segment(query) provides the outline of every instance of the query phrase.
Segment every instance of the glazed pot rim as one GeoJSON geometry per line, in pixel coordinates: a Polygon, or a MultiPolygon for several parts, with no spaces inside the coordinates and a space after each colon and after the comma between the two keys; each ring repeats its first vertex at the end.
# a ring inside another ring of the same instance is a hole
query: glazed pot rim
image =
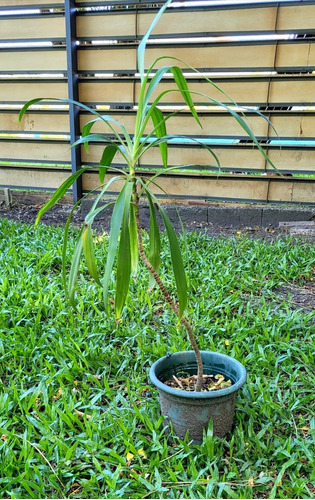
{"type": "MultiPolygon", "coordinates": [[[[239,390],[244,384],[246,380],[246,369],[239,361],[225,354],[218,353],[213,351],[200,351],[202,357],[210,354],[224,362],[231,364],[236,368],[239,373],[238,379],[229,387],[215,391],[208,392],[204,391],[197,392],[195,391],[187,391],[175,389],[163,383],[156,375],[157,368],[159,368],[170,356],[168,355],[158,359],[151,367],[149,375],[152,383],[160,390],[170,395],[182,398],[195,399],[214,399],[230,395],[239,390]]],[[[181,351],[170,354],[176,358],[177,357],[191,355],[195,356],[194,351],[181,351]]],[[[161,369],[158,374],[163,373],[163,369],[161,369]]],[[[208,362],[208,366],[211,366],[208,362]]]]}

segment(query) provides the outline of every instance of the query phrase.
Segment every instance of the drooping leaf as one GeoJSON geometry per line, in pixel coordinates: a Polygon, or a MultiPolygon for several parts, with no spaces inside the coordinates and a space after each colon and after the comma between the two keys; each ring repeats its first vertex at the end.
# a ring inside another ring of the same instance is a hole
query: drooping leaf
{"type": "MultiPolygon", "coordinates": [[[[150,193],[147,189],[146,192],[149,204],[150,212],[149,240],[149,249],[148,258],[154,269],[159,273],[161,260],[161,242],[160,233],[157,221],[156,210],[150,193]]],[[[149,289],[152,289],[155,284],[155,281],[153,275],[150,275],[149,284],[149,289]]]]}
{"type": "Polygon", "coordinates": [[[99,279],[95,257],[93,239],[91,224],[87,224],[83,231],[82,236],[83,251],[85,258],[88,270],[93,279],[100,285],[102,284],[99,279]]]}
{"type": "Polygon", "coordinates": [[[131,272],[132,276],[136,276],[138,271],[139,252],[138,241],[138,236],[136,218],[135,213],[136,207],[132,204],[131,203],[130,212],[130,241],[131,263],[131,272]]]}
{"type": "Polygon", "coordinates": [[[182,68],[176,67],[178,66],[174,66],[170,68],[172,73],[173,73],[174,79],[180,92],[181,92],[183,98],[189,108],[191,113],[197,122],[200,126],[201,128],[201,123],[200,121],[194,105],[193,101],[191,97],[191,92],[189,89],[186,78],[185,78],[181,69],[182,68]]]}
{"type": "Polygon", "coordinates": [[[129,225],[130,205],[130,201],[131,191],[128,193],[126,189],[123,217],[118,252],[116,279],[115,308],[115,316],[117,322],[121,317],[122,311],[124,307],[129,289],[131,270],[131,260],[130,237],[129,225]]]}
{"type": "MultiPolygon", "coordinates": [[[[166,73],[171,70],[171,66],[164,66],[160,68],[159,68],[151,79],[149,84],[145,93],[144,103],[144,107],[148,106],[149,104],[150,99],[154,91],[155,90],[165,74],[166,73]]],[[[158,58],[152,65],[149,71],[153,68],[158,60],[158,58]]]]}
{"type": "Polygon", "coordinates": [[[99,207],[99,203],[100,203],[102,198],[112,183],[118,180],[124,178],[121,176],[114,176],[103,186],[102,187],[101,191],[100,191],[95,199],[93,204],[91,208],[85,217],[85,223],[90,224],[88,223],[93,223],[93,221],[96,215],[97,215],[102,211],[108,206],[113,204],[115,203],[111,201],[108,203],[102,203],[99,207]]]}
{"type": "Polygon", "coordinates": [[[52,206],[56,204],[58,200],[62,197],[79,176],[83,174],[87,169],[88,171],[88,167],[85,167],[76,172],[67,178],[59,187],[51,198],[39,211],[36,218],[34,226],[36,228],[43,214],[45,214],[52,206]]]}
{"type": "Polygon", "coordinates": [[[111,224],[109,242],[108,252],[103,283],[103,296],[106,310],[107,310],[108,298],[108,288],[118,244],[121,228],[124,211],[125,200],[128,196],[130,201],[132,189],[132,183],[126,182],[120,192],[114,205],[113,211],[111,219],[111,224]]]}
{"type": "Polygon", "coordinates": [[[178,240],[173,227],[164,209],[160,205],[160,212],[162,216],[168,238],[172,265],[175,278],[176,285],[179,301],[179,320],[182,316],[187,306],[187,283],[185,271],[181,252],[178,240]]]}
{"type": "Polygon", "coordinates": [[[107,169],[111,164],[115,155],[119,149],[117,145],[113,144],[106,146],[103,152],[102,157],[99,164],[99,175],[100,183],[103,184],[104,182],[105,176],[107,172],[107,169]]]}
{"type": "MultiPolygon", "coordinates": [[[[166,130],[165,120],[164,119],[163,114],[160,109],[159,109],[155,107],[152,110],[151,115],[156,135],[159,139],[167,135],[166,130]]],[[[159,147],[164,167],[167,168],[168,164],[168,146],[167,141],[159,143],[159,147]]]]}

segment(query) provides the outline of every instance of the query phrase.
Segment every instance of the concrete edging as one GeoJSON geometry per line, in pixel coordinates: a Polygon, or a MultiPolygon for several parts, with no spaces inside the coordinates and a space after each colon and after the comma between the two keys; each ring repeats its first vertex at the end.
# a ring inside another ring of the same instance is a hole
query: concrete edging
{"type": "MultiPolygon", "coordinates": [[[[202,204],[204,205],[190,203],[189,205],[175,205],[167,204],[163,205],[171,220],[172,221],[177,219],[177,214],[179,214],[184,225],[193,222],[203,224],[211,224],[215,226],[234,227],[251,227],[256,226],[273,228],[278,227],[279,222],[296,221],[315,221],[315,207],[269,206],[254,206],[234,204],[202,204]]],[[[82,201],[81,210],[82,214],[86,214],[94,201],[86,199],[82,201]]],[[[148,207],[144,203],[141,208],[144,212],[148,211],[148,207]]]]}

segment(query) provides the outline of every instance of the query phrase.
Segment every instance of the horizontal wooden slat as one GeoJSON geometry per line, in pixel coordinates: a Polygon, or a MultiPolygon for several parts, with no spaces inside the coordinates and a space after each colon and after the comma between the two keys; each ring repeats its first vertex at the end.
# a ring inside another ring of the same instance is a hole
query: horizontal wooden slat
{"type": "MultiPolygon", "coordinates": [[[[294,79],[290,80],[286,79],[275,79],[270,82],[270,89],[268,81],[260,80],[252,81],[249,79],[244,81],[231,81],[219,82],[218,84],[223,91],[239,104],[249,105],[254,104],[262,104],[267,103],[276,105],[289,103],[301,104],[312,103],[314,100],[314,79],[294,79]]],[[[190,89],[198,94],[193,97],[196,103],[207,102],[206,98],[198,93],[205,94],[213,99],[220,100],[227,103],[228,101],[225,96],[206,82],[190,82],[190,89]]],[[[179,92],[172,92],[165,95],[161,102],[174,103],[180,103],[179,92]]],[[[175,87],[171,82],[167,82],[161,81],[158,92],[162,92],[175,87]]],[[[140,85],[138,82],[136,88],[136,98],[138,97],[140,85]]],[[[157,92],[154,92],[152,98],[157,97],[157,92]]]]}
{"type": "Polygon", "coordinates": [[[279,13],[277,23],[277,30],[282,31],[290,31],[294,32],[296,30],[300,31],[307,30],[313,30],[314,26],[315,9],[315,5],[299,4],[301,5],[284,5],[279,7],[279,13]]]}
{"type": "MultiPolygon", "coordinates": [[[[274,173],[274,171],[271,165],[266,162],[264,157],[256,148],[234,147],[224,148],[216,145],[213,150],[219,159],[222,170],[227,169],[234,171],[240,171],[253,170],[262,172],[266,170],[274,173]]],[[[268,155],[275,165],[277,169],[290,172],[307,172],[311,173],[314,169],[315,155],[315,151],[305,149],[293,150],[295,148],[278,150],[270,148],[268,155]]],[[[206,149],[195,147],[178,147],[169,147],[168,160],[169,166],[193,164],[213,167],[217,166],[216,161],[206,149]]],[[[148,166],[162,168],[162,162],[158,148],[152,148],[148,153],[141,158],[141,164],[144,168],[148,166]]],[[[95,144],[89,148],[89,154],[82,147],[82,161],[88,163],[98,163],[102,155],[103,147],[95,144]]],[[[125,163],[121,156],[117,154],[114,161],[118,164],[124,165],[125,163]]]]}
{"type": "Polygon", "coordinates": [[[42,16],[38,15],[37,17],[27,18],[20,18],[14,19],[10,18],[0,17],[0,39],[5,40],[27,39],[56,38],[61,38],[65,37],[65,25],[63,16],[58,17],[50,16],[42,16]]]}
{"type": "Polygon", "coordinates": [[[66,54],[66,50],[50,50],[28,51],[20,51],[14,52],[1,50],[0,67],[0,71],[14,72],[15,71],[36,71],[41,72],[57,70],[62,71],[66,71],[67,67],[66,54]]]}
{"type": "Polygon", "coordinates": [[[31,99],[40,97],[49,98],[67,98],[67,84],[62,82],[40,82],[36,81],[20,82],[9,82],[0,81],[0,101],[25,102],[31,99]]]}
{"type": "MultiPolygon", "coordinates": [[[[314,172],[315,158],[315,150],[299,149],[301,150],[288,149],[276,150],[270,149],[268,153],[269,158],[272,160],[279,170],[293,171],[298,172],[306,172],[310,173],[314,172]]],[[[268,165],[268,169],[271,170],[271,169],[268,165]]]]}
{"type": "Polygon", "coordinates": [[[69,133],[69,118],[67,113],[47,113],[41,112],[37,113],[29,112],[25,114],[20,124],[18,121],[18,112],[0,112],[0,128],[1,130],[21,132],[35,132],[33,133],[44,132],[69,133]]]}
{"type": "Polygon", "coordinates": [[[301,67],[309,69],[313,69],[315,62],[315,43],[279,43],[278,45],[276,58],[275,63],[275,68],[279,70],[282,68],[290,68],[301,67]]]}
{"type": "MultiPolygon", "coordinates": [[[[180,59],[193,67],[214,72],[229,69],[237,72],[256,69],[264,70],[283,69],[308,68],[312,69],[315,65],[315,44],[307,43],[279,43],[277,47],[275,44],[251,45],[232,45],[218,44],[214,46],[202,47],[170,47],[163,49],[149,46],[146,55],[146,68],[150,67],[161,55],[180,59]]],[[[100,49],[79,50],[79,71],[129,70],[136,71],[136,48],[122,49],[123,48],[109,49],[100,49]]],[[[163,59],[156,64],[156,68],[169,64],[175,63],[170,59],[163,59]]],[[[176,60],[176,64],[185,69],[187,65],[176,60]]]]}
{"type": "Polygon", "coordinates": [[[97,15],[77,16],[77,34],[78,38],[109,37],[114,37],[127,35],[133,38],[136,34],[136,15],[133,11],[129,13],[117,13],[114,15],[109,14],[101,15],[97,15]]]}
{"type": "Polygon", "coordinates": [[[47,143],[43,141],[33,142],[8,141],[0,140],[0,158],[20,162],[28,160],[36,160],[44,162],[70,162],[70,156],[69,145],[65,143],[47,143]]]}
{"type": "MultiPolygon", "coordinates": [[[[312,20],[315,16],[315,5],[292,6],[280,5],[277,20],[277,10],[276,6],[244,8],[240,9],[235,8],[225,9],[194,11],[190,9],[179,11],[175,9],[170,9],[164,13],[164,21],[159,22],[155,28],[153,35],[165,35],[184,34],[191,35],[195,33],[212,34],[221,34],[255,32],[260,32],[289,31],[296,30],[301,31],[314,29],[312,20]]],[[[136,23],[138,26],[138,35],[141,36],[146,32],[154,18],[156,12],[138,12],[136,21],[136,12],[116,13],[112,11],[102,15],[78,16],[78,36],[83,38],[97,36],[135,36],[136,23]]]]}
{"type": "Polygon", "coordinates": [[[106,50],[98,49],[78,50],[78,67],[80,71],[100,71],[123,70],[130,70],[135,73],[136,69],[136,48],[126,49],[107,49],[106,50]]]}
{"type": "Polygon", "coordinates": [[[54,0],[11,0],[13,1],[7,0],[0,0],[0,7],[10,7],[10,9],[14,9],[15,7],[28,6],[35,6],[33,7],[40,5],[49,5],[50,7],[59,6],[60,8],[61,2],[57,3],[52,1],[54,0]]]}
{"type": "MultiPolygon", "coordinates": [[[[177,134],[197,136],[247,137],[245,133],[236,120],[229,115],[223,114],[204,115],[200,114],[201,128],[191,116],[178,114],[167,121],[167,133],[172,134],[177,134]]],[[[270,121],[277,131],[277,134],[270,125],[268,135],[268,122],[260,116],[250,115],[245,119],[257,137],[266,137],[293,138],[315,138],[315,116],[310,114],[300,115],[284,113],[283,115],[270,115],[270,121]]],[[[66,113],[51,113],[37,112],[27,113],[24,117],[21,124],[18,123],[18,112],[0,112],[0,129],[4,131],[16,131],[69,133],[69,119],[66,113]]],[[[107,112],[116,120],[123,124],[129,133],[133,133],[135,122],[135,113],[120,114],[107,112]]],[[[110,129],[103,122],[98,122],[93,127],[92,131],[100,133],[110,133],[110,129]]],[[[91,115],[81,113],[81,127],[88,121],[92,119],[91,115]]],[[[153,128],[151,124],[146,128],[146,133],[150,132],[153,128]]]]}
{"type": "Polygon", "coordinates": [[[79,89],[79,97],[80,101],[87,102],[94,102],[117,103],[124,103],[131,104],[134,100],[133,92],[134,86],[133,82],[114,81],[110,82],[92,82],[80,82],[79,89]]]}
{"type": "MultiPolygon", "coordinates": [[[[245,134],[243,130],[237,122],[231,116],[221,115],[200,115],[201,128],[193,117],[179,114],[168,120],[166,125],[168,134],[176,134],[196,136],[230,136],[244,136],[245,134]]],[[[267,121],[260,117],[249,116],[248,122],[258,136],[263,136],[267,134],[268,126],[267,121]]],[[[133,132],[135,121],[135,116],[118,114],[111,115],[123,124],[129,133],[133,132]]],[[[108,130],[100,121],[93,128],[94,131],[101,132],[108,130]]],[[[150,133],[153,128],[152,122],[150,122],[145,132],[150,133]]],[[[82,122],[88,119],[87,117],[82,118],[82,122]]]]}
{"type": "Polygon", "coordinates": [[[42,171],[35,169],[34,170],[30,169],[27,171],[18,167],[16,168],[0,168],[0,185],[4,187],[15,187],[37,189],[57,189],[61,183],[67,179],[69,175],[69,170],[51,171],[48,168],[46,171],[42,171]]]}
{"type": "MultiPolygon", "coordinates": [[[[202,199],[225,200],[237,201],[248,200],[258,202],[273,202],[314,203],[315,195],[315,182],[299,182],[299,180],[273,178],[267,177],[266,178],[230,177],[222,176],[218,178],[214,176],[205,178],[199,177],[172,176],[168,177],[160,177],[159,181],[162,191],[152,186],[152,189],[158,196],[166,192],[172,197],[178,198],[183,197],[198,197],[202,199]]],[[[98,184],[98,178],[95,174],[87,173],[83,177],[83,186],[86,191],[95,188],[98,184]]]]}
{"type": "MultiPolygon", "coordinates": [[[[204,199],[229,200],[239,201],[244,200],[249,200],[257,202],[281,202],[306,203],[313,204],[315,197],[315,182],[295,179],[284,179],[271,177],[259,178],[248,177],[212,176],[204,177],[192,176],[188,177],[183,175],[179,176],[160,177],[159,182],[163,192],[157,188],[153,188],[157,195],[164,195],[163,191],[176,198],[187,197],[204,199]]],[[[36,189],[56,189],[70,174],[68,170],[36,169],[27,171],[26,176],[24,169],[18,167],[14,168],[8,168],[0,167],[0,185],[6,187],[20,187],[36,189]]],[[[98,174],[90,172],[83,175],[83,189],[88,190],[95,188],[99,183],[98,174]]],[[[112,183],[112,192],[117,191],[121,185],[112,183]]],[[[106,176],[105,182],[113,176],[110,174],[106,176]]]]}
{"type": "MultiPolygon", "coordinates": [[[[0,101],[23,102],[38,97],[67,98],[67,84],[62,82],[40,82],[31,80],[27,82],[11,82],[0,81],[0,101]]],[[[80,85],[80,100],[84,102],[116,103],[129,104],[133,102],[133,82],[115,81],[100,81],[96,82],[82,81],[80,85]]],[[[270,86],[269,104],[308,104],[313,102],[314,97],[313,80],[301,79],[295,80],[273,80],[270,86]]],[[[268,86],[268,81],[258,81],[254,82],[248,81],[223,82],[218,85],[239,104],[263,104],[267,102],[268,86]]],[[[213,98],[227,102],[227,98],[207,83],[191,82],[190,87],[192,91],[204,93],[213,98]]],[[[162,103],[182,103],[177,92],[171,92],[164,97],[162,103]]],[[[160,82],[159,92],[172,88],[171,82],[160,82]]],[[[196,94],[195,103],[207,102],[205,97],[196,94]]],[[[136,99],[139,92],[139,83],[136,83],[136,99]]]]}
{"type": "MultiPolygon", "coordinates": [[[[315,138],[315,116],[307,115],[292,115],[292,116],[284,114],[285,115],[279,116],[276,115],[271,117],[271,122],[275,128],[280,138],[315,138]]],[[[269,134],[270,137],[277,137],[275,131],[270,127],[269,134]]]]}
{"type": "MultiPolygon", "coordinates": [[[[271,31],[275,28],[276,7],[262,8],[258,8],[251,9],[212,10],[208,12],[201,11],[194,12],[187,9],[187,11],[178,12],[171,10],[165,12],[164,21],[158,23],[153,34],[166,35],[178,33],[185,33],[190,34],[194,32],[217,34],[218,33],[253,31],[271,31]]],[[[154,18],[155,13],[139,13],[139,35],[143,35],[146,32],[154,18]]]]}

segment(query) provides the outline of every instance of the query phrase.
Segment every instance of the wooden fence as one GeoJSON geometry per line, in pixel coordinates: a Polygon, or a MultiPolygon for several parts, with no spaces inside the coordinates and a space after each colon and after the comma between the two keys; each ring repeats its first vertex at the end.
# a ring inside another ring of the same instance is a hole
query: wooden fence
{"type": "MultiPolygon", "coordinates": [[[[183,112],[169,121],[169,132],[203,140],[213,148],[221,163],[220,175],[215,164],[204,148],[181,141],[170,145],[170,165],[195,163],[201,166],[179,174],[166,175],[161,178],[161,185],[172,197],[205,200],[226,200],[315,204],[315,1],[271,1],[233,4],[192,0],[175,2],[173,6],[168,9],[156,27],[148,45],[146,63],[147,67],[161,54],[177,57],[186,61],[208,76],[242,107],[259,141],[283,176],[274,175],[272,169],[235,121],[225,112],[219,111],[202,97],[197,97],[202,129],[183,112]],[[266,116],[272,125],[254,113],[254,109],[266,116]]],[[[59,2],[51,0],[0,0],[0,186],[48,190],[54,189],[80,164],[93,166],[83,177],[83,192],[95,186],[97,181],[97,165],[101,155],[101,146],[94,144],[87,155],[84,149],[71,155],[68,143],[81,132],[70,124],[68,107],[56,101],[46,101],[34,106],[19,126],[18,113],[25,101],[36,97],[55,98],[78,94],[80,101],[112,115],[132,131],[139,90],[136,55],[137,46],[161,4],[140,0],[83,0],[59,2]]],[[[209,84],[186,67],[185,73],[192,89],[228,103],[218,91],[210,91],[209,84]]],[[[157,151],[142,160],[140,167],[146,176],[162,166],[157,151]]],[[[162,109],[169,110],[181,105],[178,94],[167,94],[162,109]]],[[[89,115],[81,111],[79,119],[81,126],[89,119],[89,115]]],[[[160,86],[166,88],[169,84],[166,77],[160,86]]]]}

